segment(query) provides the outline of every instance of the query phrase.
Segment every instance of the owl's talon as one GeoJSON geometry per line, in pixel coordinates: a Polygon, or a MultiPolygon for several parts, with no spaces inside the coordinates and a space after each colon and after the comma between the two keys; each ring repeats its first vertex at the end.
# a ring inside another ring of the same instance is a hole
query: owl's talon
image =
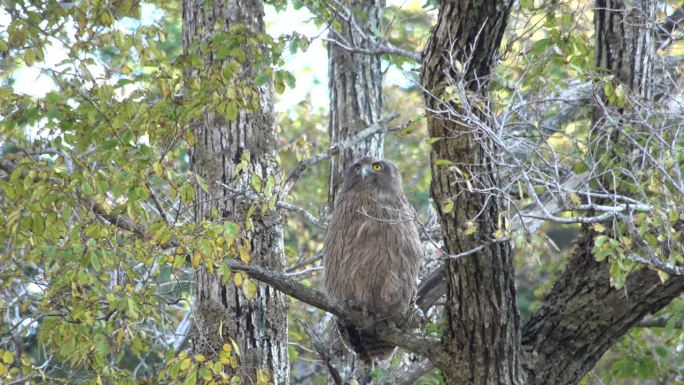
{"type": "Polygon", "coordinates": [[[346,307],[352,309],[356,309],[360,308],[360,306],[355,299],[347,299],[343,301],[346,307]]]}

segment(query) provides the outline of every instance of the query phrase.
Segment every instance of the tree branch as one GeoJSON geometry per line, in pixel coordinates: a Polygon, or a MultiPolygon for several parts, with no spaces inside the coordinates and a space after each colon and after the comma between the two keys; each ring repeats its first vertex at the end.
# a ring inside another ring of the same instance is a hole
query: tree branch
{"type": "MultiPolygon", "coordinates": [[[[443,264],[422,281],[418,288],[416,304],[424,313],[431,307],[444,295],[446,290],[445,271],[445,267],[443,264]]],[[[511,219],[511,232],[518,232],[523,231],[528,232],[534,232],[540,228],[549,218],[542,213],[542,209],[537,205],[533,205],[523,210],[522,210],[511,219]]],[[[559,193],[563,191],[572,191],[577,189],[581,186],[586,183],[587,173],[569,175],[564,182],[559,185],[559,193]]],[[[555,214],[563,209],[561,202],[557,195],[549,194],[545,194],[540,197],[540,203],[547,213],[555,214]]]]}
{"type": "Polygon", "coordinates": [[[414,365],[406,370],[395,374],[389,379],[382,384],[384,385],[411,385],[419,379],[434,369],[434,364],[428,360],[418,362],[414,365]]]}
{"type": "Polygon", "coordinates": [[[630,273],[623,287],[618,289],[611,286],[609,261],[597,262],[592,254],[593,240],[591,234],[585,234],[576,246],[577,254],[571,258],[565,270],[545,297],[540,308],[535,312],[523,328],[522,335],[523,348],[527,354],[526,364],[530,370],[534,370],[537,384],[564,384],[577,382],[615,341],[646,316],[659,310],[684,291],[684,277],[674,277],[663,283],[654,271],[645,269],[630,273]]]}
{"type": "MultiPolygon", "coordinates": [[[[324,230],[327,230],[327,223],[317,218],[312,214],[303,208],[280,200],[276,202],[276,207],[295,212],[301,215],[305,219],[316,226],[324,230]]],[[[235,189],[221,182],[217,181],[217,184],[236,196],[243,196],[253,202],[260,202],[265,204],[269,204],[269,198],[246,189],[240,190],[235,189]]]]}
{"type": "Polygon", "coordinates": [[[370,47],[366,48],[359,47],[348,42],[336,31],[330,27],[330,29],[337,37],[337,39],[323,39],[349,52],[370,55],[387,54],[400,56],[408,58],[418,63],[421,61],[421,53],[411,51],[396,47],[386,41],[377,41],[378,38],[371,38],[357,23],[351,10],[341,2],[336,0],[325,3],[328,9],[337,17],[348,23],[353,29],[355,33],[359,35],[370,47]]]}
{"type": "MultiPolygon", "coordinates": [[[[150,239],[144,227],[137,224],[126,216],[117,214],[113,214],[97,203],[85,197],[77,191],[74,196],[80,203],[89,208],[92,212],[112,225],[134,234],[140,238],[146,241],[150,239]]],[[[11,174],[18,166],[12,162],[4,159],[0,159],[0,169],[6,172],[7,174],[11,174]]],[[[172,240],[160,245],[163,248],[169,248],[178,247],[178,242],[174,240],[172,240]]]]}
{"type": "Polygon", "coordinates": [[[244,272],[249,276],[301,301],[317,308],[331,313],[341,319],[369,332],[374,333],[380,339],[426,357],[435,362],[446,362],[447,358],[441,348],[438,339],[426,338],[393,329],[383,323],[372,319],[358,310],[345,307],[324,293],[307,287],[279,272],[269,270],[259,266],[243,263],[233,259],[225,259],[226,263],[231,269],[244,272]]]}
{"type": "Polygon", "coordinates": [[[291,171],[283,186],[282,192],[282,196],[288,196],[294,186],[299,179],[304,170],[314,165],[330,158],[371,136],[382,132],[387,133],[401,130],[407,127],[412,122],[408,122],[398,126],[388,128],[387,124],[400,115],[397,113],[393,113],[377,122],[371,126],[359,132],[355,135],[347,139],[334,144],[327,150],[312,156],[299,162],[291,171]]]}
{"type": "Polygon", "coordinates": [[[357,53],[367,55],[380,55],[385,54],[405,57],[419,63],[421,59],[421,54],[417,52],[407,50],[394,46],[388,42],[378,43],[374,44],[372,48],[363,48],[346,44],[336,39],[321,37],[320,39],[329,43],[337,46],[351,53],[357,53]]]}
{"type": "MultiPolygon", "coordinates": [[[[638,322],[636,326],[644,328],[659,328],[666,327],[668,323],[671,318],[669,317],[647,317],[638,322]]],[[[677,321],[674,323],[674,327],[680,329],[684,326],[682,321],[677,321]]]]}

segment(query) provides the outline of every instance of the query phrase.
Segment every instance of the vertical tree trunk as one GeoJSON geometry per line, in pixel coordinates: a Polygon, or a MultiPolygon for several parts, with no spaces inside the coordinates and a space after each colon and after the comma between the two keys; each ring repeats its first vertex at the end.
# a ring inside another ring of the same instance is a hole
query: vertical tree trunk
{"type": "Polygon", "coordinates": [[[633,5],[627,9],[623,0],[597,0],[594,17],[596,40],[596,64],[599,70],[606,70],[611,74],[621,83],[646,100],[650,99],[653,91],[652,82],[654,71],[654,63],[656,52],[656,0],[636,0],[629,3],[633,5]]]}
{"type": "MultiPolygon", "coordinates": [[[[329,138],[331,143],[336,143],[350,137],[381,119],[383,103],[381,61],[380,55],[353,53],[333,43],[329,43],[328,50],[330,105],[329,138]]],[[[340,42],[340,36],[349,43],[357,47],[370,48],[377,37],[375,35],[380,28],[385,0],[353,0],[347,5],[354,16],[354,24],[340,19],[342,30],[330,31],[330,38],[340,42]]],[[[343,171],[353,160],[365,155],[383,157],[384,134],[377,134],[335,156],[331,161],[328,198],[329,208],[333,207],[337,189],[341,183],[343,171]]]]}
{"type": "MultiPolygon", "coordinates": [[[[272,86],[268,83],[257,87],[253,82],[260,63],[255,63],[254,47],[245,47],[250,38],[264,33],[263,5],[260,0],[203,1],[185,0],[183,4],[183,34],[185,55],[200,55],[205,63],[204,70],[185,73],[190,84],[198,79],[214,85],[223,65],[212,48],[212,39],[221,33],[238,34],[244,47],[253,51],[241,63],[243,72],[234,85],[239,96],[232,102],[241,103],[236,118],[230,121],[217,111],[207,110],[195,121],[193,127],[195,138],[191,160],[193,172],[205,179],[208,185],[208,192],[198,187],[196,193],[195,218],[197,222],[211,219],[211,213],[214,209],[222,219],[235,222],[241,226],[239,243],[250,250],[251,262],[276,270],[283,270],[283,233],[280,214],[276,211],[266,210],[262,215],[259,209],[248,219],[249,202],[239,201],[216,182],[221,182],[238,190],[248,188],[251,176],[257,173],[263,180],[278,173],[274,149],[275,141],[272,86]],[[244,26],[243,33],[231,28],[237,24],[244,26]],[[237,168],[245,160],[248,166],[237,168]],[[254,227],[246,226],[250,220],[254,227]]],[[[256,293],[251,300],[246,297],[244,290],[235,286],[233,277],[223,286],[220,277],[201,266],[196,272],[197,286],[195,320],[194,352],[213,358],[231,338],[236,341],[240,349],[237,374],[244,376],[243,383],[255,383],[258,375],[268,374],[276,384],[287,384],[289,375],[287,348],[287,299],[283,294],[264,284],[256,283],[256,293]]]]}
{"type": "MultiPolygon", "coordinates": [[[[382,119],[383,102],[381,60],[380,55],[375,55],[351,52],[335,43],[329,42],[328,49],[330,111],[328,132],[331,145],[344,140],[382,119]]],[[[379,37],[375,35],[380,29],[385,0],[353,0],[345,3],[352,17],[347,20],[337,19],[340,24],[339,28],[332,27],[329,33],[329,39],[355,47],[370,48],[379,37]]],[[[328,191],[328,212],[332,212],[338,188],[341,186],[344,169],[353,161],[365,155],[381,158],[383,156],[384,134],[376,134],[333,157],[330,164],[328,191]]],[[[333,364],[345,378],[361,378],[363,367],[359,365],[353,354],[344,347],[341,340],[337,339],[334,348],[336,359],[333,364]]],[[[347,11],[338,9],[342,13],[347,11]]]]}
{"type": "Polygon", "coordinates": [[[425,88],[428,111],[428,126],[431,137],[438,139],[433,145],[431,154],[433,179],[431,189],[439,213],[446,248],[452,255],[483,246],[482,250],[465,258],[447,261],[447,320],[443,342],[452,362],[439,364],[447,384],[489,384],[508,385],[525,383],[525,376],[522,371],[519,330],[519,316],[516,304],[513,263],[509,243],[493,242],[500,211],[497,197],[489,193],[496,185],[491,161],[492,145],[481,129],[465,123],[458,115],[466,113],[457,101],[447,99],[446,87],[461,82],[465,88],[481,96],[504,32],[512,0],[466,1],[440,1],[438,21],[432,33],[424,54],[422,73],[422,83],[425,88]],[[449,161],[450,167],[445,167],[437,159],[449,161]],[[450,109],[456,113],[442,112],[450,109]]]}

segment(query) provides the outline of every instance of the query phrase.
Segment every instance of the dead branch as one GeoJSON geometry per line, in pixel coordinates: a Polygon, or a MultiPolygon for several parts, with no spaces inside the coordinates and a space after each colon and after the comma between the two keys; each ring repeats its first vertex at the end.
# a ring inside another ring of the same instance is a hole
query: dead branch
{"type": "Polygon", "coordinates": [[[399,126],[387,127],[388,123],[400,115],[396,113],[393,113],[353,136],[344,140],[334,144],[327,150],[312,156],[299,162],[291,171],[283,186],[281,196],[288,196],[294,186],[299,179],[304,170],[320,162],[328,159],[373,135],[380,133],[386,133],[399,131],[407,127],[411,122],[405,123],[399,126]]]}

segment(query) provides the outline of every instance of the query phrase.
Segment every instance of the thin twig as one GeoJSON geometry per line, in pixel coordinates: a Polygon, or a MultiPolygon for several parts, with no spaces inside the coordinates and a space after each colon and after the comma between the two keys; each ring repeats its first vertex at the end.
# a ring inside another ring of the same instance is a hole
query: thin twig
{"type": "Polygon", "coordinates": [[[401,130],[407,127],[412,122],[408,122],[399,126],[391,127],[387,127],[388,123],[400,115],[396,113],[393,113],[353,136],[344,140],[334,144],[327,150],[312,156],[299,162],[292,170],[289,175],[284,184],[282,192],[282,196],[287,196],[299,179],[304,170],[316,164],[328,159],[375,134],[392,132],[401,130]]]}

